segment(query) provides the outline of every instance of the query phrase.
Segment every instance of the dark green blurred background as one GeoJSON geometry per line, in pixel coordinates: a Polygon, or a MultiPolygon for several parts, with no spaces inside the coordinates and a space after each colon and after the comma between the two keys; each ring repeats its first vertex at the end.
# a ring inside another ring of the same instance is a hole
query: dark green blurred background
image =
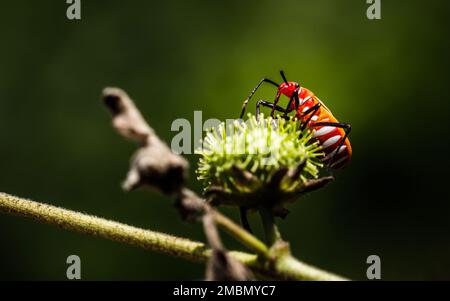
{"type": "MultiPolygon", "coordinates": [[[[82,21],[67,21],[65,1],[30,1],[3,1],[0,5],[0,142],[0,191],[114,219],[131,224],[202,240],[201,226],[182,223],[172,207],[172,201],[153,192],[139,191],[126,194],[119,187],[127,171],[129,158],[136,147],[120,137],[111,129],[109,116],[98,97],[103,87],[115,84],[127,90],[159,135],[169,142],[175,134],[169,129],[174,118],[193,119],[193,110],[203,110],[203,118],[237,118],[242,101],[261,77],[266,76],[279,81],[277,70],[284,69],[289,79],[299,82],[316,93],[333,111],[336,117],[352,124],[353,163],[346,170],[336,173],[338,181],[290,206],[291,215],[279,224],[286,239],[291,241],[294,254],[305,261],[355,279],[366,279],[366,257],[374,253],[382,258],[382,279],[450,279],[450,210],[448,182],[449,156],[449,52],[450,1],[382,1],[382,20],[368,21],[365,0],[342,1],[82,1],[82,21]]],[[[82,278],[86,280],[199,279],[203,278],[203,266],[103,240],[68,232],[20,218],[0,214],[0,279],[65,279],[67,255],[78,254],[82,262],[82,278]]],[[[194,173],[197,157],[191,154],[192,173],[190,186],[200,192],[194,173]]],[[[271,99],[274,93],[272,87],[264,87],[256,97],[271,99]]],[[[239,247],[232,241],[225,239],[228,248],[239,247]]]]}

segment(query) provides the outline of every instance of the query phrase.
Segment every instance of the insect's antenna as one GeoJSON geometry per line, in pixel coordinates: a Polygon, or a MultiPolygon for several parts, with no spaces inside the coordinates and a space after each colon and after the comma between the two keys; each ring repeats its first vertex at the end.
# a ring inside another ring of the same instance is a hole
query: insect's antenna
{"type": "Polygon", "coordinates": [[[281,76],[286,84],[288,83],[287,79],[286,78],[283,70],[280,70],[280,72],[281,76]]]}
{"type": "Polygon", "coordinates": [[[277,87],[278,89],[279,86],[280,85],[275,82],[269,79],[264,79],[264,81],[269,83],[277,87]]]}

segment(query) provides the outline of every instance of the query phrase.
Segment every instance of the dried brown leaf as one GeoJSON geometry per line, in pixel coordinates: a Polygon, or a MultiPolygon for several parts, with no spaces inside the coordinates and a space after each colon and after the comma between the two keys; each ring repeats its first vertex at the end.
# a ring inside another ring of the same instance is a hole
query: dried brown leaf
{"type": "Polygon", "coordinates": [[[124,137],[138,142],[140,147],[133,156],[129,172],[126,179],[123,184],[124,190],[131,190],[145,185],[156,189],[166,194],[174,194],[179,192],[183,186],[187,177],[188,162],[182,157],[173,153],[167,145],[156,135],[154,131],[147,123],[129,96],[122,90],[118,88],[105,88],[103,91],[103,101],[112,113],[114,128],[124,137]]]}

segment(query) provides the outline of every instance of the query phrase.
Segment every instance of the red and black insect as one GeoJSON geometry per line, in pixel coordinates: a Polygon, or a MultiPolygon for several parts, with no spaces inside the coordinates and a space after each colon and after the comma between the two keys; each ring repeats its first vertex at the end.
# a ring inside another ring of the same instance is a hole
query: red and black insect
{"type": "Polygon", "coordinates": [[[295,82],[288,82],[282,70],[280,72],[284,82],[280,84],[264,77],[251,92],[243,104],[240,118],[243,118],[248,102],[263,82],[269,83],[277,87],[277,92],[273,103],[265,100],[259,100],[256,104],[256,114],[259,115],[261,106],[271,108],[271,116],[273,117],[275,111],[282,112],[285,119],[289,119],[288,114],[295,110],[295,118],[300,121],[302,130],[307,128],[313,131],[313,139],[319,142],[325,155],[322,160],[329,168],[338,169],[345,167],[350,162],[352,155],[352,148],[348,136],[351,129],[350,124],[338,122],[331,112],[314,93],[295,82]],[[289,102],[285,108],[277,106],[282,94],[289,98],[289,102]]]}

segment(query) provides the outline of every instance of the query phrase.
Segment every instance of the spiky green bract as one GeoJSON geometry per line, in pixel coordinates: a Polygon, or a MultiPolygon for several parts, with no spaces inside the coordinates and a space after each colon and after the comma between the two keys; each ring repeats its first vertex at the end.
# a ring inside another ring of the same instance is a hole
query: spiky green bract
{"type": "Polygon", "coordinates": [[[281,169],[293,170],[303,163],[302,169],[295,178],[285,177],[281,183],[279,188],[286,192],[297,191],[306,180],[317,178],[321,165],[319,157],[323,155],[319,144],[311,142],[312,134],[309,130],[301,133],[299,121],[291,120],[287,121],[281,118],[266,118],[261,114],[258,119],[250,114],[247,122],[235,121],[228,125],[222,123],[215,129],[209,131],[204,139],[203,148],[195,152],[201,156],[197,172],[199,180],[203,181],[206,189],[213,187],[220,187],[228,193],[252,193],[269,184],[273,175],[281,169]],[[238,169],[240,175],[235,174],[238,169]]]}

